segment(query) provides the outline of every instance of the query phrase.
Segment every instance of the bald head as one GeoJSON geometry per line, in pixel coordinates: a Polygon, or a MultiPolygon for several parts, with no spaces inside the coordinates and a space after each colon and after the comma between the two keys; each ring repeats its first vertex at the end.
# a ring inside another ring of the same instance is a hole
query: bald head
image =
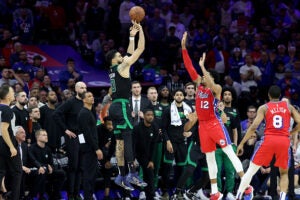
{"type": "Polygon", "coordinates": [[[85,83],[83,82],[77,82],[75,85],[75,92],[77,93],[77,97],[80,97],[81,94],[85,92],[86,92],[86,90],[87,88],[85,83]]]}

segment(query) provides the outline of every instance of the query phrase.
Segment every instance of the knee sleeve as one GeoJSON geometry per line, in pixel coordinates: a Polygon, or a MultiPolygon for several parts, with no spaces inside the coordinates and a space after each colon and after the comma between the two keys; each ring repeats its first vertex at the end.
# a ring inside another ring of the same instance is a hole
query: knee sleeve
{"type": "Polygon", "coordinates": [[[217,177],[217,173],[218,171],[216,162],[215,157],[215,151],[207,153],[206,154],[206,160],[207,162],[209,175],[210,179],[216,179],[217,177]]]}
{"type": "Polygon", "coordinates": [[[227,145],[226,147],[222,148],[223,151],[228,157],[232,163],[237,173],[242,172],[243,172],[243,167],[241,162],[233,150],[231,145],[227,145]]]}

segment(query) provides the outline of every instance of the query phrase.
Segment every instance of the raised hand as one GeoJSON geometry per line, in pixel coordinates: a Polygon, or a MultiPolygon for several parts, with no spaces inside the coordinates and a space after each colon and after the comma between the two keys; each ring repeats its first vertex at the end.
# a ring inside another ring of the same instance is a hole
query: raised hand
{"type": "Polygon", "coordinates": [[[186,44],[187,36],[187,32],[185,31],[182,38],[181,43],[182,49],[186,49],[186,44]]]}
{"type": "Polygon", "coordinates": [[[204,53],[203,52],[202,57],[200,57],[199,63],[200,67],[204,67],[204,65],[206,57],[206,53],[204,53]]]}

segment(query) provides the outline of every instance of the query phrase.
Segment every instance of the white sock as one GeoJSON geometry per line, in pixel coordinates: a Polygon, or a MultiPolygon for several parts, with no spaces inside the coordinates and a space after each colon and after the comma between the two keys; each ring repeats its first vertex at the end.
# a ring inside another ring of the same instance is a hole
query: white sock
{"type": "Polygon", "coordinates": [[[285,200],[286,198],[286,193],[284,192],[280,192],[280,199],[278,200],[285,200]]]}
{"type": "Polygon", "coordinates": [[[250,165],[247,171],[243,177],[241,178],[241,182],[238,189],[237,196],[238,199],[242,199],[241,198],[245,190],[249,185],[251,181],[254,174],[259,170],[260,166],[253,164],[255,163],[250,162],[250,165]]]}
{"type": "Polygon", "coordinates": [[[218,192],[217,183],[212,183],[211,186],[211,191],[212,189],[211,193],[213,194],[216,194],[218,192]]]}
{"type": "Polygon", "coordinates": [[[229,145],[221,149],[223,150],[223,151],[228,157],[232,163],[237,173],[241,172],[243,171],[243,167],[241,162],[233,150],[231,145],[229,145]]]}

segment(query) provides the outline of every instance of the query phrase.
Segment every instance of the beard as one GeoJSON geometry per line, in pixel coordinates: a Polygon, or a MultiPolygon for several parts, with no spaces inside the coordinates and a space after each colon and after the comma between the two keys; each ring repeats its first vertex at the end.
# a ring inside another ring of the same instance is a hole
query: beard
{"type": "Polygon", "coordinates": [[[175,98],[175,102],[179,104],[183,102],[183,98],[182,100],[176,100],[175,98]]]}
{"type": "Polygon", "coordinates": [[[50,104],[54,104],[57,103],[57,99],[50,99],[49,102],[50,104]]]}
{"type": "Polygon", "coordinates": [[[28,103],[26,101],[24,102],[17,102],[21,105],[24,106],[28,103]]]}

